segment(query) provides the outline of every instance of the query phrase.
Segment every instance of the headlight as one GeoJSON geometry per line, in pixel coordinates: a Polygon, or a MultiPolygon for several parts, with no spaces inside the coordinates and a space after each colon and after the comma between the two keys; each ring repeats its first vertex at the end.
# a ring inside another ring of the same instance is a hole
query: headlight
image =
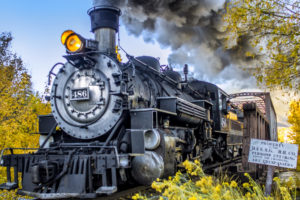
{"type": "Polygon", "coordinates": [[[90,51],[96,51],[98,48],[98,42],[94,40],[88,40],[71,30],[67,30],[63,32],[61,36],[61,40],[62,44],[66,47],[68,53],[76,53],[90,51]]]}
{"type": "MultiPolygon", "coordinates": [[[[51,136],[46,143],[43,148],[49,148],[50,147],[50,143],[53,142],[54,142],[54,138],[51,136]]],[[[40,135],[39,142],[39,146],[41,146],[44,142],[47,137],[47,135],[40,135]]]]}
{"type": "Polygon", "coordinates": [[[83,48],[84,45],[83,42],[78,35],[74,34],[72,34],[68,36],[66,40],[66,44],[65,45],[68,51],[73,52],[80,52],[83,48]]]}
{"type": "Polygon", "coordinates": [[[83,37],[71,30],[68,30],[64,32],[63,33],[61,36],[61,41],[62,43],[70,53],[75,53],[83,51],[85,46],[85,39],[83,37]]]}
{"type": "Polygon", "coordinates": [[[155,129],[151,129],[153,130],[149,130],[144,133],[144,136],[145,148],[149,150],[153,150],[157,148],[159,146],[161,138],[160,139],[160,135],[159,132],[155,129]]]}

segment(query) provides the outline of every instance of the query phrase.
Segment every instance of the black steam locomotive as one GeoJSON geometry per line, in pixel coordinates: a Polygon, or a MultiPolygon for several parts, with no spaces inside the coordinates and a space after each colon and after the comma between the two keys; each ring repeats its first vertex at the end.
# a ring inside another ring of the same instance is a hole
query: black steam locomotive
{"type": "MultiPolygon", "coordinates": [[[[65,31],[62,35],[62,43],[67,47],[66,64],[59,63],[55,66],[62,65],[54,80],[49,100],[52,108],[52,115],[39,116],[40,142],[40,147],[35,153],[27,154],[10,154],[2,155],[1,165],[7,167],[8,183],[2,184],[0,188],[5,189],[14,189],[18,187],[17,173],[22,172],[22,189],[18,193],[44,199],[81,198],[92,198],[104,194],[111,194],[117,191],[122,185],[135,184],[149,184],[157,178],[168,177],[176,172],[178,164],[187,159],[199,159],[205,165],[221,162],[241,155],[242,137],[242,112],[236,108],[230,106],[227,94],[215,85],[207,82],[196,80],[187,80],[188,66],[184,66],[185,79],[177,72],[165,66],[161,66],[158,60],[150,56],[133,57],[128,55],[128,63],[119,62],[115,49],[115,36],[118,31],[120,10],[106,1],[94,1],[95,7],[88,11],[91,18],[92,30],[95,34],[95,40],[87,40],[72,31],[65,31]],[[14,167],[15,180],[11,181],[10,168],[14,167]]],[[[50,74],[54,74],[52,69],[50,74]]]]}

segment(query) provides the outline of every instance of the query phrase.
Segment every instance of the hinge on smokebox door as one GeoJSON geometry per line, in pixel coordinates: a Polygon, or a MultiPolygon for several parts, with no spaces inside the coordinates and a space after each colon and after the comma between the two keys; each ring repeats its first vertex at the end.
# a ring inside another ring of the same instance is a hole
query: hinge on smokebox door
{"type": "Polygon", "coordinates": [[[113,109],[113,112],[119,112],[120,110],[124,110],[128,109],[128,101],[123,99],[124,100],[118,99],[115,101],[115,105],[113,109]]]}
{"type": "Polygon", "coordinates": [[[115,83],[116,85],[120,85],[120,91],[118,92],[111,91],[110,93],[111,95],[115,95],[123,97],[124,96],[128,96],[127,89],[127,84],[129,80],[128,75],[127,73],[118,74],[114,73],[115,74],[112,74],[114,78],[115,83]]]}
{"type": "Polygon", "coordinates": [[[124,72],[122,74],[118,73],[113,73],[112,75],[114,79],[116,85],[118,85],[122,83],[123,82],[127,83],[128,81],[129,83],[129,78],[128,73],[124,72]]]}

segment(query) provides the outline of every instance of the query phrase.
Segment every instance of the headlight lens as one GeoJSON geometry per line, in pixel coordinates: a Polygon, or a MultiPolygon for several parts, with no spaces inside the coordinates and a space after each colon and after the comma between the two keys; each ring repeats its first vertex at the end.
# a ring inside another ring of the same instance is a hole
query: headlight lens
{"type": "Polygon", "coordinates": [[[78,35],[74,34],[70,35],[69,35],[66,40],[66,44],[65,44],[67,49],[71,52],[76,52],[80,51],[83,47],[83,43],[79,37],[78,35]]]}
{"type": "Polygon", "coordinates": [[[144,136],[145,148],[149,150],[153,150],[157,148],[159,146],[161,138],[160,139],[160,135],[159,132],[155,129],[151,129],[153,130],[149,130],[144,133],[144,136]]]}

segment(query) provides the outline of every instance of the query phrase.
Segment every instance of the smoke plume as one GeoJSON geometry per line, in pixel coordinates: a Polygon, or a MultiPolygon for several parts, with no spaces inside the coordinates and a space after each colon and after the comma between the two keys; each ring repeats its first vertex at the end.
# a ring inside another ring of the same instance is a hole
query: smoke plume
{"type": "Polygon", "coordinates": [[[127,0],[118,2],[119,6],[122,10],[122,22],[128,31],[136,36],[142,36],[146,42],[156,41],[162,46],[171,48],[172,52],[168,59],[169,63],[178,68],[187,64],[192,68],[194,78],[202,80],[209,81],[222,86],[225,91],[230,92],[237,92],[244,88],[252,88],[256,87],[256,82],[254,78],[251,78],[247,72],[242,70],[238,66],[244,66],[253,65],[253,61],[244,55],[250,48],[247,42],[247,38],[239,38],[238,43],[234,43],[230,45],[225,44],[226,31],[222,30],[224,26],[221,17],[222,12],[224,12],[225,0],[127,0]]]}

